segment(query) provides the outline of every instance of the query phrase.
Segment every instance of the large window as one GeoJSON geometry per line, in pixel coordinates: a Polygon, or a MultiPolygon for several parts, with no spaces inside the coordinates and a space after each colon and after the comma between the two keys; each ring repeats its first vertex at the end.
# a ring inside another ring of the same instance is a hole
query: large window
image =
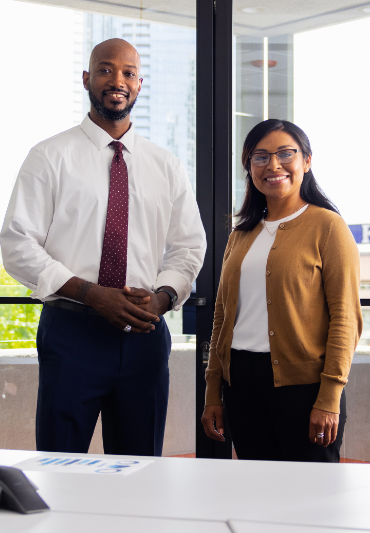
{"type": "MultiPolygon", "coordinates": [[[[88,111],[90,102],[82,84],[82,71],[88,68],[89,57],[94,46],[104,40],[116,37],[125,39],[135,46],[141,56],[143,88],[133,111],[132,116],[137,132],[157,144],[169,150],[182,160],[195,191],[195,81],[196,35],[193,9],[178,13],[179,6],[168,3],[167,14],[151,10],[125,9],[133,18],[111,16],[98,13],[86,13],[55,7],[5,0],[1,7],[7,21],[1,34],[3,59],[7,64],[7,75],[12,87],[10,95],[7,83],[2,85],[2,100],[9,103],[3,106],[3,124],[0,147],[2,164],[0,206],[0,219],[2,224],[11,192],[19,169],[30,148],[46,138],[79,124],[88,111]],[[8,49],[12,49],[11,61],[7,55],[8,49]],[[160,23],[161,18],[169,24],[160,23]],[[180,20],[182,26],[174,25],[180,20]]],[[[0,306],[0,348],[35,348],[35,337],[40,311],[36,306],[0,306]]],[[[0,257],[0,296],[27,296],[31,293],[9,277],[2,266],[0,257]]],[[[173,335],[182,335],[182,311],[169,313],[166,318],[173,335]]]]}
{"type": "MultiPolygon", "coordinates": [[[[89,100],[82,84],[82,71],[87,68],[93,46],[104,40],[116,37],[125,39],[135,46],[141,57],[143,87],[132,114],[136,130],[139,134],[172,152],[182,160],[195,191],[195,123],[196,57],[195,0],[184,4],[176,0],[169,0],[157,11],[152,2],[128,0],[121,7],[118,3],[96,2],[96,12],[75,11],[68,1],[60,0],[61,7],[11,0],[3,0],[1,4],[2,24],[0,39],[4,75],[0,95],[3,103],[0,154],[2,165],[0,179],[0,224],[2,224],[13,187],[20,168],[31,147],[43,140],[79,124],[89,110],[89,100]]],[[[0,448],[33,448],[35,408],[37,393],[37,370],[36,333],[42,306],[4,301],[0,305],[0,448]]],[[[194,307],[187,307],[184,311],[170,312],[165,315],[172,336],[173,348],[170,362],[171,386],[176,386],[176,394],[171,388],[164,451],[165,455],[195,453],[194,413],[195,409],[195,320],[194,307]]],[[[0,298],[30,297],[30,291],[6,274],[0,257],[0,298]]],[[[92,443],[91,451],[102,452],[99,430],[92,443]]]]}
{"type": "MultiPolygon", "coordinates": [[[[369,187],[369,172],[365,164],[368,145],[368,127],[370,112],[367,102],[370,89],[370,67],[367,57],[370,41],[369,6],[359,6],[353,2],[331,3],[331,11],[324,3],[284,0],[274,3],[252,5],[249,1],[242,0],[234,2],[234,70],[233,128],[234,136],[233,182],[233,214],[241,207],[245,192],[245,175],[241,163],[241,156],[244,139],[253,126],[268,117],[293,121],[307,133],[313,150],[313,172],[321,187],[336,205],[350,228],[358,244],[361,260],[361,282],[360,297],[365,300],[370,298],[370,218],[368,206],[369,187]]],[[[369,432],[360,432],[366,418],[364,410],[370,399],[367,385],[370,374],[370,307],[363,307],[364,330],[355,354],[347,390],[349,418],[342,454],[345,460],[370,461],[369,432]],[[362,438],[353,439],[350,435],[361,434],[362,438]]]]}

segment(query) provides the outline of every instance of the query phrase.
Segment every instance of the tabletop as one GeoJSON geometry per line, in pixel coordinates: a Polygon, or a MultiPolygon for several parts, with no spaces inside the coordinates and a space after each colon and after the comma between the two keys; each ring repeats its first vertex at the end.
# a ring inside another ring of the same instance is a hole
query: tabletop
{"type": "Polygon", "coordinates": [[[359,529],[328,528],[324,527],[295,525],[277,524],[248,521],[232,521],[234,520],[228,522],[231,533],[359,533],[359,529]]]}
{"type": "MultiPolygon", "coordinates": [[[[163,519],[226,522],[230,520],[293,524],[326,527],[370,529],[370,465],[217,460],[207,459],[155,458],[152,463],[128,476],[121,476],[25,471],[26,475],[39,487],[39,493],[54,511],[62,512],[163,519]]],[[[51,457],[55,454],[33,452],[0,450],[0,464],[11,466],[18,462],[37,455],[51,457]]],[[[129,460],[154,458],[135,457],[125,457],[129,460]]],[[[73,457],[86,457],[82,454],[72,454],[73,457]]],[[[119,460],[123,456],[108,456],[119,460]]],[[[100,456],[89,457],[105,458],[100,456]]]]}
{"type": "Polygon", "coordinates": [[[104,531],[111,533],[120,533],[124,531],[132,533],[231,533],[226,523],[211,521],[174,520],[170,519],[146,518],[101,515],[97,514],[71,513],[54,511],[31,515],[21,515],[0,509],[0,533],[80,533],[84,532],[97,533],[104,531]]]}

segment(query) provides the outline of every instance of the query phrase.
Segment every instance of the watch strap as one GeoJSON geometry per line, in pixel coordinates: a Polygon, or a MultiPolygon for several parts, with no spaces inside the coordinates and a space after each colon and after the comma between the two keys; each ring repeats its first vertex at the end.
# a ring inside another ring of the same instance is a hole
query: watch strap
{"type": "Polygon", "coordinates": [[[165,292],[170,297],[170,301],[169,306],[167,310],[169,311],[173,309],[176,303],[178,298],[175,292],[167,288],[161,287],[155,291],[156,293],[165,292]]]}

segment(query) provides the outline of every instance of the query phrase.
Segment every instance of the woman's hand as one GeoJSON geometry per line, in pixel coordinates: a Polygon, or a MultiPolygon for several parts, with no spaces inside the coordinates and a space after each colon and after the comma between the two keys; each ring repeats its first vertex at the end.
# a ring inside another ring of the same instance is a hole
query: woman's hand
{"type": "Polygon", "coordinates": [[[218,441],[225,441],[224,435],[223,412],[223,407],[220,405],[214,405],[212,406],[206,406],[201,419],[205,432],[208,437],[218,441]]]}
{"type": "Polygon", "coordinates": [[[313,408],[310,415],[309,438],[312,443],[316,443],[325,447],[334,442],[337,436],[337,432],[339,421],[339,414],[329,412],[314,408],[313,408]],[[324,433],[324,436],[317,436],[321,433],[324,433]]]}

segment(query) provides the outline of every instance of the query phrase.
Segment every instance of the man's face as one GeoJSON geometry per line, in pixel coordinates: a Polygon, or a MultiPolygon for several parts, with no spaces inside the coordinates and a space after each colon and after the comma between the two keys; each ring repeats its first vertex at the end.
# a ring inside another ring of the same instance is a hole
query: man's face
{"type": "Polygon", "coordinates": [[[129,115],[136,101],[138,95],[141,89],[142,80],[139,76],[140,63],[138,55],[134,48],[127,43],[103,43],[94,52],[91,62],[89,73],[85,72],[83,76],[84,86],[89,92],[90,101],[97,113],[105,119],[111,121],[121,121],[129,115]]]}

